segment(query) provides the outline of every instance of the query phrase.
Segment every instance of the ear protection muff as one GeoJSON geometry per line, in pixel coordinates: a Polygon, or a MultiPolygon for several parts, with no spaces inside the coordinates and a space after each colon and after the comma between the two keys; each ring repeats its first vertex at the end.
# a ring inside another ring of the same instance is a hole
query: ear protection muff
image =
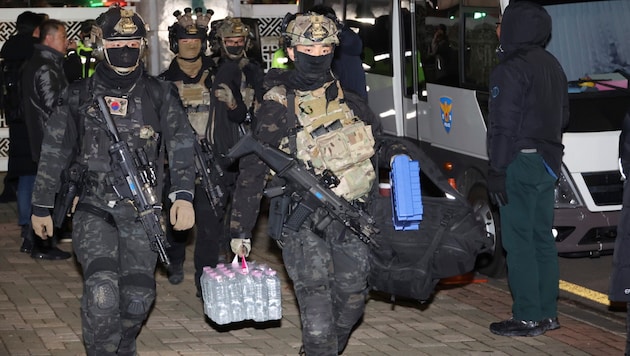
{"type": "Polygon", "coordinates": [[[90,41],[92,45],[92,56],[99,61],[103,60],[105,58],[103,45],[102,38],[102,29],[94,24],[90,33],[90,41]]]}
{"type": "Polygon", "coordinates": [[[179,50],[177,34],[177,31],[174,25],[168,27],[168,31],[169,31],[168,35],[169,43],[169,50],[175,54],[178,54],[179,50]]]}
{"type": "Polygon", "coordinates": [[[287,27],[290,22],[295,19],[298,14],[293,14],[289,12],[284,16],[284,17],[281,24],[281,35],[283,38],[283,46],[286,51],[287,46],[288,47],[292,47],[291,40],[291,36],[287,34],[287,27]]]}

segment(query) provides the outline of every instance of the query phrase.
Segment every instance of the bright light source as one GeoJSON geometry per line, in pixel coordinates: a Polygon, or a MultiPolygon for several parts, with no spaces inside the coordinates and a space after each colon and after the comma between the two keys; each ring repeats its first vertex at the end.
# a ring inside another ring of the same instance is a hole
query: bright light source
{"type": "Polygon", "coordinates": [[[379,114],[380,119],[381,118],[384,118],[392,116],[395,116],[396,113],[395,110],[391,109],[386,111],[385,111],[379,114]]]}

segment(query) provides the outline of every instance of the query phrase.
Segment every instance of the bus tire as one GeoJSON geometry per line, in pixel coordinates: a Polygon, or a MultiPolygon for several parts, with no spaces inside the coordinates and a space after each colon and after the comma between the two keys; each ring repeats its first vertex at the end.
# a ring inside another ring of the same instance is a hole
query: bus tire
{"type": "Polygon", "coordinates": [[[489,203],[488,193],[486,188],[481,185],[476,185],[469,191],[468,200],[473,207],[473,210],[481,217],[485,224],[487,232],[492,236],[493,242],[492,246],[488,251],[481,254],[477,257],[475,268],[476,271],[490,277],[497,278],[501,278],[507,276],[505,253],[502,244],[500,230],[500,221],[498,208],[489,203]]]}

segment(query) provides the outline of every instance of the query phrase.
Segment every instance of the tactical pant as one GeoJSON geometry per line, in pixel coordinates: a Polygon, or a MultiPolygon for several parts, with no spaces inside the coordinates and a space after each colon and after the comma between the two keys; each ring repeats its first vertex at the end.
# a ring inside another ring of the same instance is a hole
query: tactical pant
{"type": "MultiPolygon", "coordinates": [[[[226,234],[225,218],[226,214],[225,209],[218,209],[216,215],[205,192],[200,185],[196,185],[194,202],[196,234],[195,239],[194,257],[195,273],[195,284],[198,291],[201,291],[200,282],[200,277],[205,266],[216,267],[219,257],[221,244],[225,242],[226,234]]],[[[184,262],[189,231],[174,231],[171,223],[167,228],[167,238],[171,246],[166,250],[173,264],[184,262]]],[[[170,212],[166,210],[167,216],[170,212]]]]}
{"type": "Polygon", "coordinates": [[[557,299],[559,291],[559,272],[557,251],[552,231],[554,211],[554,187],[556,179],[550,175],[545,167],[542,156],[536,153],[519,153],[513,162],[507,167],[506,188],[508,199],[508,204],[500,208],[502,240],[507,256],[508,279],[513,299],[512,313],[515,319],[536,321],[557,316],[557,299]]]}
{"type": "Polygon", "coordinates": [[[136,338],[144,322],[155,299],[155,279],[154,275],[157,258],[157,254],[151,250],[146,233],[141,224],[136,221],[136,212],[130,204],[120,202],[113,208],[109,208],[105,205],[88,197],[83,202],[97,206],[112,215],[116,223],[116,228],[102,218],[83,211],[76,211],[73,220],[73,247],[77,258],[82,268],[84,283],[81,307],[83,338],[87,355],[136,355],[136,338]]]}
{"type": "Polygon", "coordinates": [[[286,270],[293,283],[299,307],[302,326],[302,338],[304,349],[307,355],[336,355],[342,352],[348,341],[352,329],[362,316],[364,312],[367,290],[367,276],[369,271],[368,256],[368,246],[347,230],[339,223],[335,221],[328,225],[323,233],[317,234],[308,227],[313,224],[308,219],[299,232],[290,232],[284,239],[283,258],[286,270]]]}

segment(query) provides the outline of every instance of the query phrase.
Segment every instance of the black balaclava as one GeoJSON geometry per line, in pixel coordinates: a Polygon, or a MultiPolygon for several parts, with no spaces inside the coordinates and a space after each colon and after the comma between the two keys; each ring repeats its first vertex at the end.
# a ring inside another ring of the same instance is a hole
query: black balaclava
{"type": "Polygon", "coordinates": [[[294,79],[297,88],[300,89],[312,90],[322,86],[325,83],[332,80],[331,67],[334,51],[327,55],[317,56],[312,56],[302,52],[298,52],[295,48],[294,53],[294,64],[296,71],[294,79]]]}

